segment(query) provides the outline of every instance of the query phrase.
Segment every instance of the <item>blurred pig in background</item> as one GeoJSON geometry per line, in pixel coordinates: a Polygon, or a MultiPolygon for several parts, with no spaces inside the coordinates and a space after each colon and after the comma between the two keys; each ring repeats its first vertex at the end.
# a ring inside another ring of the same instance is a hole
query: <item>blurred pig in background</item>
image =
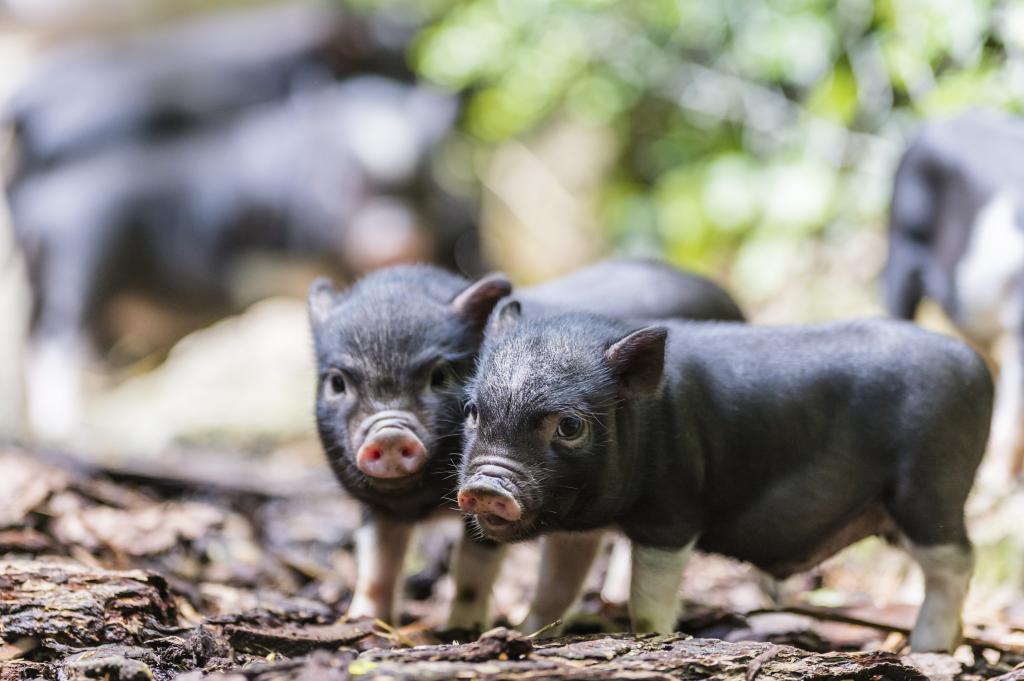
{"type": "Polygon", "coordinates": [[[1024,205],[1021,197],[1024,167],[1017,154],[1024,149],[1024,123],[1019,117],[992,110],[976,110],[927,123],[911,141],[895,174],[890,219],[890,248],[884,274],[888,312],[898,318],[913,319],[925,297],[939,304],[961,333],[999,362],[1000,374],[987,466],[983,468],[989,484],[1010,483],[1020,475],[1024,455],[1024,373],[1020,338],[1023,318],[1021,290],[1024,271],[1024,205]]]}
{"type": "Polygon", "coordinates": [[[286,5],[240,12],[100,44],[61,50],[14,98],[10,109],[16,151],[6,187],[16,243],[24,258],[31,291],[30,339],[25,371],[27,419],[32,433],[51,440],[69,436],[80,419],[83,370],[91,353],[130,361],[261,297],[302,290],[315,272],[327,271],[344,279],[399,261],[430,261],[474,271],[474,217],[470,206],[441,187],[430,171],[431,156],[456,120],[457,100],[415,83],[401,68],[400,51],[389,48],[363,20],[351,20],[313,5],[286,5]],[[150,338],[132,347],[119,342],[133,322],[153,316],[132,314],[141,299],[176,317],[168,338],[150,338]],[[386,75],[364,75],[375,62],[386,75]],[[282,269],[281,262],[310,267],[282,269]]]}
{"type": "Polygon", "coordinates": [[[72,44],[47,50],[29,79],[13,96],[5,112],[16,130],[17,172],[30,172],[126,139],[152,139],[236,113],[241,107],[281,99],[303,82],[369,71],[409,78],[401,64],[399,50],[385,50],[369,25],[318,4],[285,4],[260,7],[128,33],[76,39],[72,44]]]}

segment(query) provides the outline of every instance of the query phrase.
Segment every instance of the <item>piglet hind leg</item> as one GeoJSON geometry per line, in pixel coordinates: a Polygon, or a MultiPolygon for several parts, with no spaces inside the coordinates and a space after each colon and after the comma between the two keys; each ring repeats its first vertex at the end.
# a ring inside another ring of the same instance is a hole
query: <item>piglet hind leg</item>
{"type": "Polygon", "coordinates": [[[974,565],[973,552],[968,543],[927,546],[910,544],[909,551],[924,572],[925,596],[910,637],[910,647],[916,652],[952,652],[960,642],[962,633],[962,611],[974,565]]]}
{"type": "MultiPolygon", "coordinates": [[[[543,540],[540,574],[536,592],[529,613],[518,629],[528,634],[536,632],[562,618],[574,605],[579,598],[583,586],[602,541],[602,534],[599,530],[579,533],[554,533],[546,535],[543,540]]],[[[559,635],[562,626],[545,629],[545,636],[559,635]]]]}
{"type": "Polygon", "coordinates": [[[490,622],[490,598],[494,583],[497,579],[507,547],[492,541],[477,538],[467,519],[466,530],[455,550],[455,555],[452,564],[452,572],[455,585],[455,593],[450,608],[447,627],[451,629],[470,630],[484,629],[490,622]]]}
{"type": "Polygon", "coordinates": [[[348,612],[349,617],[371,617],[394,623],[397,588],[413,526],[387,517],[370,515],[355,535],[357,566],[357,578],[353,597],[348,612]]]}
{"type": "Polygon", "coordinates": [[[691,553],[694,541],[679,549],[666,549],[634,544],[632,551],[632,572],[630,588],[630,617],[634,633],[668,633],[675,630],[679,611],[678,591],[682,580],[682,572],[691,553]]]}
{"type": "Polygon", "coordinates": [[[925,596],[910,637],[910,647],[916,652],[952,652],[960,642],[962,626],[962,609],[966,598],[974,564],[973,551],[964,526],[963,507],[969,476],[965,483],[944,473],[927,477],[927,472],[915,478],[916,484],[900,486],[901,494],[889,509],[900,538],[899,543],[917,562],[923,572],[925,596]],[[944,477],[946,485],[938,484],[944,477]]]}
{"type": "Polygon", "coordinates": [[[967,596],[974,560],[964,518],[964,506],[985,448],[991,416],[992,398],[991,378],[976,356],[969,363],[950,364],[947,371],[938,373],[943,383],[925,394],[909,398],[918,415],[931,415],[923,420],[909,422],[913,445],[904,449],[899,456],[899,471],[885,503],[893,524],[902,536],[902,543],[923,570],[925,596],[910,638],[911,649],[919,652],[952,651],[961,639],[963,606],[967,596]]]}

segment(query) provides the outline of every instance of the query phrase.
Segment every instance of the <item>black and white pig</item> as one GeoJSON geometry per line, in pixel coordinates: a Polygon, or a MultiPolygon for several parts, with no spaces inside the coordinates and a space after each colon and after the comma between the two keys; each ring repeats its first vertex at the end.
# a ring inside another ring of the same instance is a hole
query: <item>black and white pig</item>
{"type": "MultiPolygon", "coordinates": [[[[502,275],[491,275],[474,283],[431,266],[398,266],[367,275],[346,292],[336,292],[327,280],[320,280],[311,288],[309,306],[318,368],[317,425],[327,457],[341,484],[367,507],[366,522],[356,535],[358,578],[349,613],[392,620],[400,574],[413,524],[452,507],[462,433],[463,389],[473,370],[486,321],[495,306],[511,292],[511,285],[502,275]]],[[[626,317],[692,317],[742,320],[742,313],[727,293],[710,281],[652,261],[610,259],[549,283],[523,290],[514,296],[532,318],[568,309],[603,310],[626,317]]],[[[452,627],[469,628],[486,624],[489,593],[500,566],[502,552],[496,545],[466,536],[453,560],[456,591],[449,622],[452,627]]],[[[600,544],[600,533],[555,538],[544,543],[544,562],[577,566],[581,582],[600,544]]],[[[566,592],[558,580],[548,580],[538,586],[532,622],[569,607],[579,591],[566,592]]]]}
{"type": "Polygon", "coordinates": [[[139,293],[192,315],[207,310],[212,317],[237,309],[234,286],[237,272],[254,255],[277,262],[311,261],[351,276],[380,265],[433,259],[448,263],[459,239],[474,231],[472,212],[436,185],[429,172],[429,155],[454,121],[458,103],[434,90],[366,76],[294,96],[289,102],[263,106],[223,123],[153,144],[125,143],[19,180],[9,196],[16,240],[25,257],[33,302],[26,376],[28,422],[34,434],[57,439],[67,436],[79,420],[82,367],[103,334],[103,312],[119,294],[139,293]]]}
{"type": "Polygon", "coordinates": [[[995,350],[995,341],[1004,338],[999,350],[1000,374],[992,430],[991,463],[982,468],[999,479],[1006,480],[1008,471],[1019,475],[1024,454],[1024,375],[1021,334],[1024,329],[1022,278],[1024,271],[1024,160],[1024,120],[993,112],[978,111],[926,124],[905,152],[895,177],[890,218],[890,250],[885,272],[886,299],[890,315],[912,320],[923,297],[938,302],[955,325],[970,339],[985,350],[995,350]]]}
{"type": "Polygon", "coordinates": [[[488,539],[510,543],[553,531],[587,531],[614,525],[633,541],[630,613],[635,632],[674,630],[682,569],[692,547],[745,560],[780,578],[811,567],[851,543],[872,534],[887,534],[905,546],[925,572],[926,596],[910,640],[915,650],[950,650],[959,641],[961,611],[972,570],[972,551],[964,525],[964,504],[984,448],[991,410],[992,384],[986,364],[965,344],[903,322],[878,320],[796,327],[755,327],[739,324],[673,322],[639,328],[591,314],[522,319],[509,304],[490,323],[476,375],[469,385],[458,503],[488,539]]]}

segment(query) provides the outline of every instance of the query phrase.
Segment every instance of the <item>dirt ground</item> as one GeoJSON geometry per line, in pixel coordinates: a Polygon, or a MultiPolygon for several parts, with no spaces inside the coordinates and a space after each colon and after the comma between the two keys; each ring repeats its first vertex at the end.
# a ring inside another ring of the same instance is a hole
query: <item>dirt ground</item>
{"type": "MultiPolygon", "coordinates": [[[[569,637],[541,641],[502,628],[485,634],[441,630],[451,589],[442,557],[460,529],[454,516],[423,527],[410,565],[400,627],[343,618],[353,582],[352,533],[360,519],[359,509],[305,454],[285,450],[263,454],[260,465],[214,451],[170,451],[160,460],[100,466],[61,452],[27,450],[12,446],[0,450],[0,679],[169,679],[185,674],[187,679],[370,678],[814,678],[933,678],[968,679],[1024,677],[1013,670],[1024,658],[1024,638],[1004,615],[984,626],[969,613],[968,642],[955,656],[900,657],[913,607],[874,604],[857,580],[885,581],[890,554],[861,548],[873,563],[858,574],[855,555],[782,585],[771,584],[747,566],[703,555],[687,567],[681,635],[636,639],[622,634],[627,616],[621,604],[604,603],[598,594],[604,566],[597,565],[579,614],[569,621],[569,637]]],[[[527,544],[515,548],[494,593],[500,626],[517,621],[527,604],[537,563],[537,547],[527,544]]]]}

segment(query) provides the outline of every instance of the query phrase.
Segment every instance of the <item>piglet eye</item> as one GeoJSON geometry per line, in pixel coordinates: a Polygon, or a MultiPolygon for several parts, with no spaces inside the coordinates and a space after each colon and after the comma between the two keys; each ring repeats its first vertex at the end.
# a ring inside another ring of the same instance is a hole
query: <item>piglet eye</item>
{"type": "Polygon", "coordinates": [[[576,416],[569,415],[561,418],[557,425],[556,434],[559,438],[570,440],[576,439],[583,433],[584,427],[584,423],[582,419],[576,416]]]}
{"type": "Polygon", "coordinates": [[[326,376],[325,383],[325,391],[328,397],[336,397],[344,394],[347,389],[347,384],[344,376],[341,371],[333,370],[326,376]]]}
{"type": "Polygon", "coordinates": [[[468,402],[464,408],[464,413],[467,423],[471,427],[476,427],[479,417],[477,407],[474,402],[468,402]]]}

